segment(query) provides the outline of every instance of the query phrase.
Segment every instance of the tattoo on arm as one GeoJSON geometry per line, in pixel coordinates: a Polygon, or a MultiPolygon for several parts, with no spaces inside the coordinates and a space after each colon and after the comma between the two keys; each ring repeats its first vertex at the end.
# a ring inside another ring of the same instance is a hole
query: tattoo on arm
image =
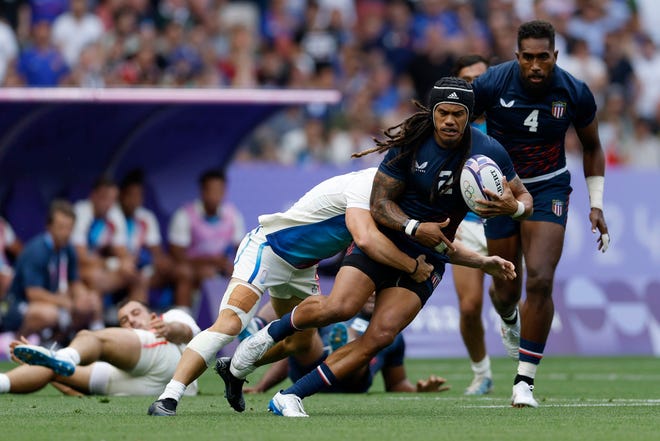
{"type": "Polygon", "coordinates": [[[395,230],[401,230],[408,217],[401,209],[396,202],[403,193],[405,189],[405,183],[389,176],[379,171],[375,176],[372,190],[370,203],[371,213],[376,222],[382,225],[395,230]]]}

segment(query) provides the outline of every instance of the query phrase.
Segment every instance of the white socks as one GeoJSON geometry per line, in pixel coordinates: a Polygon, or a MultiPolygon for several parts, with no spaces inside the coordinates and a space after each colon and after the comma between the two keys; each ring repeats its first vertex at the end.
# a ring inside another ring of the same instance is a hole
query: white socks
{"type": "Polygon", "coordinates": [[[528,377],[534,379],[536,371],[537,371],[538,365],[532,363],[520,361],[518,365],[517,374],[519,375],[528,377]]]}
{"type": "Polygon", "coordinates": [[[70,347],[67,347],[56,351],[55,355],[59,358],[64,360],[69,361],[75,365],[79,365],[81,360],[80,354],[74,349],[70,347]]]}
{"type": "Polygon", "coordinates": [[[9,378],[6,374],[2,373],[0,373],[0,394],[8,393],[10,390],[10,382],[9,378]]]}
{"type": "Polygon", "coordinates": [[[473,372],[476,376],[480,376],[490,378],[492,378],[491,366],[490,359],[487,354],[482,361],[476,362],[471,362],[471,367],[473,372]]]}
{"type": "Polygon", "coordinates": [[[157,398],[160,400],[169,398],[174,400],[179,401],[183,395],[186,389],[186,385],[176,380],[172,379],[167,385],[163,393],[157,398]]]}

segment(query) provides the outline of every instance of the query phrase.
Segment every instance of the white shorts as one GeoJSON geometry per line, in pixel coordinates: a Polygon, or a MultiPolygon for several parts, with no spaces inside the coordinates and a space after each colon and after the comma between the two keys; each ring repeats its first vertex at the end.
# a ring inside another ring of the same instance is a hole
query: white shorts
{"type": "Polygon", "coordinates": [[[479,221],[475,221],[463,220],[459,225],[455,236],[458,241],[469,249],[485,256],[488,255],[487,245],[483,223],[479,221]]]}
{"type": "Polygon", "coordinates": [[[304,298],[321,293],[317,272],[317,265],[303,269],[298,269],[292,266],[273,252],[266,239],[263,228],[259,227],[252,231],[244,238],[239,246],[233,272],[232,277],[242,280],[251,284],[262,292],[268,289],[271,297],[283,299],[289,299],[293,297],[304,298]]]}
{"type": "MultiPolygon", "coordinates": [[[[92,394],[105,395],[159,395],[171,379],[181,356],[181,350],[179,346],[168,342],[149,331],[138,329],[133,329],[140,339],[142,348],[139,360],[135,367],[130,371],[125,371],[105,362],[94,362],[90,376],[89,389],[92,394]]],[[[195,381],[186,388],[186,395],[195,395],[197,391],[197,382],[195,381]]]]}

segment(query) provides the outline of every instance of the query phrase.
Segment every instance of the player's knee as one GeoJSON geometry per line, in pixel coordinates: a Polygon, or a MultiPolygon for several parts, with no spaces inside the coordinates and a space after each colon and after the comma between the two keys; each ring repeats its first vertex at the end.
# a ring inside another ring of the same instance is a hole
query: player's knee
{"type": "Polygon", "coordinates": [[[237,335],[246,327],[256,311],[256,307],[261,297],[261,293],[253,287],[235,280],[231,280],[223,297],[221,304],[218,318],[212,328],[217,332],[221,332],[231,335],[237,335]]]}
{"type": "Polygon", "coordinates": [[[550,276],[539,274],[534,275],[528,275],[526,289],[528,295],[530,294],[547,298],[551,297],[552,291],[553,282],[553,278],[550,276]]]}
{"type": "Polygon", "coordinates": [[[374,328],[370,334],[370,339],[363,339],[367,346],[372,352],[376,351],[376,352],[392,344],[398,332],[394,329],[386,326],[383,326],[374,328]]]}
{"type": "Polygon", "coordinates": [[[329,297],[323,306],[324,324],[336,323],[349,320],[360,311],[361,305],[351,302],[341,302],[332,300],[329,297]]]}
{"type": "Polygon", "coordinates": [[[461,316],[464,319],[472,321],[476,319],[480,319],[482,310],[482,301],[471,300],[462,300],[459,307],[461,316]]]}

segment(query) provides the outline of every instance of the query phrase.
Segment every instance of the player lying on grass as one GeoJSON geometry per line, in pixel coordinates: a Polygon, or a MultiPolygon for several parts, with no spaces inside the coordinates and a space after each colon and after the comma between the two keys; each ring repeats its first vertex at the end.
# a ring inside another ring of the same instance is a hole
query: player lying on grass
{"type": "MultiPolygon", "coordinates": [[[[37,391],[50,383],[65,394],[130,395],[152,395],[161,391],[170,379],[186,345],[200,330],[193,318],[181,310],[173,309],[159,316],[137,301],[126,301],[118,310],[119,328],[108,328],[96,331],[80,331],[68,347],[55,351],[38,346],[30,345],[25,341],[14,341],[11,345],[11,352],[14,359],[25,364],[0,375],[0,393],[28,393],[37,391]]],[[[193,383],[187,389],[186,394],[193,395],[197,393],[197,384],[193,383]]]]}
{"type": "MultiPolygon", "coordinates": [[[[275,363],[266,371],[259,382],[253,387],[243,389],[247,393],[262,393],[282,382],[288,377],[294,382],[323,362],[330,352],[337,349],[362,334],[368,325],[375,305],[375,294],[373,294],[361,310],[359,314],[349,321],[340,323],[320,329],[313,339],[313,344],[306,353],[296,354],[275,363]]],[[[370,362],[356,371],[352,376],[323,391],[333,393],[363,393],[369,390],[378,371],[383,376],[385,392],[441,392],[451,389],[444,378],[432,374],[426,379],[419,379],[415,385],[408,379],[404,365],[405,351],[405,343],[403,335],[399,334],[392,344],[379,352],[370,362]]],[[[271,304],[267,303],[258,313],[258,317],[267,323],[277,318],[271,304]]],[[[223,379],[227,376],[230,361],[230,357],[223,357],[217,360],[216,370],[223,379]]]]}

